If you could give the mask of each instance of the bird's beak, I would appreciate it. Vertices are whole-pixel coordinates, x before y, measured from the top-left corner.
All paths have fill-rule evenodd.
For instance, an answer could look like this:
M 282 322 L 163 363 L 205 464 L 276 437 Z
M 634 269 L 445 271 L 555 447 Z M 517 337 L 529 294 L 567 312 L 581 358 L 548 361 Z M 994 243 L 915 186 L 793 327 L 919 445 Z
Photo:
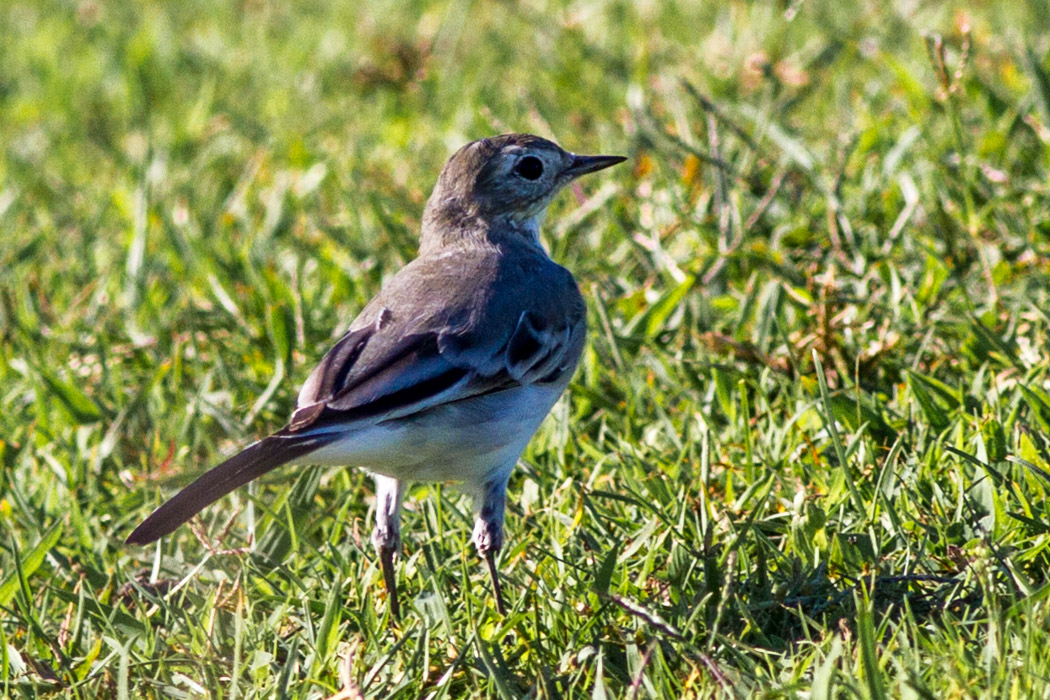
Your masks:
M 627 160 L 627 158 L 620 156 L 596 155 L 574 155 L 571 163 L 564 174 L 571 179 L 607 168 Z

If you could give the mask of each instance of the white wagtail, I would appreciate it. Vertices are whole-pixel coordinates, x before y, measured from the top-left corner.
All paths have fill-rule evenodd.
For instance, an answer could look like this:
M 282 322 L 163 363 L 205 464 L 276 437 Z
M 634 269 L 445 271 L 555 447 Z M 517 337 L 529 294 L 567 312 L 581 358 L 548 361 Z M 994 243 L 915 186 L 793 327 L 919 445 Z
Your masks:
M 158 508 L 129 535 L 127 543 L 144 545 L 170 533 L 211 503 L 240 486 L 284 464 L 355 465 L 370 471 L 376 482 L 376 521 L 373 535 L 394 619 L 401 616 L 392 561 L 400 546 L 400 511 L 405 481 L 458 482 L 475 497 L 474 545 L 487 562 L 498 612 L 505 614 L 495 559 L 502 544 L 506 491 L 509 477 L 523 449 L 567 385 L 577 365 L 586 337 L 585 305 L 571 273 L 551 260 L 539 241 L 539 227 L 547 206 L 561 189 L 576 178 L 625 161 L 625 157 L 573 155 L 549 140 L 526 134 L 508 134 L 469 143 L 452 156 L 443 169 L 424 211 L 419 256 L 390 279 L 313 371 L 302 388 L 289 424 L 210 470 Z

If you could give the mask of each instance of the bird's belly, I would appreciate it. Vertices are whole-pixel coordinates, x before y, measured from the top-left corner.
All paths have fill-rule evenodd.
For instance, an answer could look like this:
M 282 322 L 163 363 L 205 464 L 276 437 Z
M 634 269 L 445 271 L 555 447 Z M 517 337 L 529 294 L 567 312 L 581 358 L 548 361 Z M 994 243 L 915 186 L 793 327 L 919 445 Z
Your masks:
M 540 386 L 532 385 L 438 406 L 416 415 L 352 429 L 342 438 L 310 454 L 302 461 L 320 464 L 354 465 L 395 478 L 410 481 L 476 481 L 493 472 L 511 468 L 565 387 L 560 385 Z

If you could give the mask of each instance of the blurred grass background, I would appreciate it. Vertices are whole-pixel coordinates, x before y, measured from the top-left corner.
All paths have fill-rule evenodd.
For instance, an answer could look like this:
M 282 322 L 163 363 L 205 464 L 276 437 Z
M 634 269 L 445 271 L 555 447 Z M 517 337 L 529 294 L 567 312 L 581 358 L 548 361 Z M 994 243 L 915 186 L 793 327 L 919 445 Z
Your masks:
M 1050 11 L 1044 3 L 856 2 L 349 2 L 125 3 L 8 0 L 0 9 L 0 627 L 0 694 L 4 697 L 594 697 L 1047 697 L 1050 692 L 1048 489 L 1050 485 Z M 154 549 L 124 549 L 122 539 L 161 500 L 226 454 L 283 423 L 310 368 L 381 283 L 414 255 L 421 208 L 445 158 L 465 141 L 503 131 L 535 131 L 579 152 L 622 153 L 632 161 L 561 196 L 549 215 L 545 236 L 553 257 L 577 273 L 591 310 L 591 343 L 573 386 L 528 450 L 513 481 L 503 571 L 511 615 L 497 617 L 470 542 L 470 503 L 450 487 L 417 486 L 409 498 L 399 584 L 412 610 L 399 631 L 387 630 L 381 582 L 369 544 L 371 484 L 358 470 L 286 470 L 221 502 Z

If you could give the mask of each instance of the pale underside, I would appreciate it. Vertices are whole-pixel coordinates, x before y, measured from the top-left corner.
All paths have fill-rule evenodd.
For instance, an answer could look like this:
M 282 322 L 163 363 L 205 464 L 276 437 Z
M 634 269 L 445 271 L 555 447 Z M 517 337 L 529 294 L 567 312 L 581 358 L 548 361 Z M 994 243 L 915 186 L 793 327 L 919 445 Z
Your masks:
M 541 385 L 526 385 L 461 401 L 442 404 L 408 417 L 353 427 L 341 426 L 342 437 L 301 458 L 302 463 L 326 465 L 349 465 L 404 481 L 484 483 L 496 475 L 510 471 L 527 444 L 567 384 L 567 380 Z

